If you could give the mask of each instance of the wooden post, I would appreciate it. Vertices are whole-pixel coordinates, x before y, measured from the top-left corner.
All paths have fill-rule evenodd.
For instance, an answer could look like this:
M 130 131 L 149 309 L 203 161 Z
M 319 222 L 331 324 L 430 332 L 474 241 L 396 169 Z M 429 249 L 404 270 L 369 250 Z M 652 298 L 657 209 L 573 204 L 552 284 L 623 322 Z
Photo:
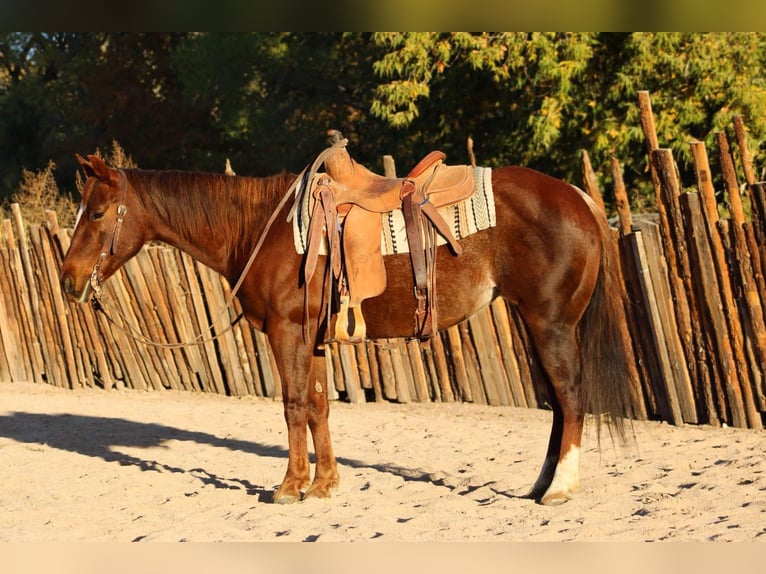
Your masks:
M 744 305 L 743 311 L 746 334 L 751 344 L 753 372 L 754 378 L 760 378 L 760 385 L 754 380 L 754 386 L 759 389 L 763 384 L 763 378 L 766 373 L 766 327 L 763 306 L 759 289 L 753 262 L 759 262 L 758 248 L 752 236 L 748 237 L 746 221 L 733 161 L 729 149 L 728 141 L 724 132 L 718 132 L 717 137 L 722 170 L 727 191 L 732 219 L 730 227 L 733 253 L 730 258 L 740 280 L 740 298 Z M 756 395 L 761 410 L 766 410 L 766 392 L 761 392 Z
M 255 351 L 246 344 L 252 339 L 244 333 L 248 330 L 247 321 L 242 317 L 238 323 L 234 324 L 240 316 L 242 310 L 236 297 L 229 306 L 227 303 L 231 296 L 231 288 L 227 280 L 223 276 L 217 275 L 219 289 L 218 299 L 220 308 L 218 312 L 225 324 L 224 329 L 228 329 L 227 338 L 230 355 L 237 373 L 237 383 L 240 395 L 253 394 L 253 375 L 250 357 Z
M 164 312 L 166 321 L 170 321 L 169 329 L 172 325 L 174 335 L 178 341 L 190 341 L 194 339 L 196 332 L 185 300 L 189 296 L 188 292 L 184 287 L 175 251 L 170 249 L 160 249 L 152 252 L 152 257 L 155 261 L 155 265 L 162 269 L 162 277 L 166 280 L 169 308 Z M 207 378 L 207 373 L 202 355 L 202 351 L 197 344 L 183 349 L 182 355 L 185 365 L 180 371 L 189 371 L 185 378 L 188 390 L 202 390 L 201 381 Z
M 252 389 L 251 393 L 260 396 L 264 395 L 260 375 L 260 371 L 253 330 L 248 321 L 244 318 L 240 324 L 240 328 L 243 350 L 245 356 L 243 360 L 247 360 L 249 364 L 249 369 L 247 373 L 249 377 L 248 388 Z M 236 301 L 236 311 L 238 315 L 242 310 L 240 303 Z
M 352 404 L 365 403 L 365 396 L 360 383 L 358 368 L 353 346 L 346 344 L 333 345 L 333 351 L 338 353 L 340 360 L 342 373 L 346 392 L 349 400 Z
M 187 254 L 179 252 L 181 264 L 184 273 L 182 278 L 186 283 L 189 296 L 189 302 L 192 307 L 192 315 L 195 319 L 193 327 L 195 335 L 208 335 L 205 331 L 209 323 L 206 314 L 206 307 L 202 296 L 203 290 L 200 282 L 199 271 L 195 261 Z M 212 384 L 212 388 L 219 394 L 226 394 L 224 379 L 224 375 L 219 364 L 216 348 L 214 342 L 206 342 L 201 345 L 209 379 L 205 384 Z
M 386 177 L 392 178 L 396 178 L 396 172 L 395 161 L 391 155 L 384 155 L 383 158 L 384 173 Z
M 697 308 L 690 266 L 688 250 L 679 200 L 681 193 L 676 166 L 670 150 L 659 149 L 652 152 L 652 162 L 658 175 L 660 186 L 660 202 L 664 204 L 667 233 L 663 234 L 666 255 L 672 252 L 676 267 L 670 272 L 681 281 L 675 294 L 677 306 L 684 294 L 688 303 L 688 309 L 684 309 L 685 314 Z M 689 345 L 694 338 L 694 348 L 699 353 L 704 347 L 701 339 L 704 335 L 699 328 L 700 319 L 695 320 L 696 328 L 693 332 L 691 315 L 680 314 L 685 324 L 682 328 L 687 336 L 683 338 Z M 685 422 L 698 422 L 691 390 L 681 386 L 678 390 Z M 698 373 L 708 368 L 704 358 L 700 356 L 696 364 Z
M 375 342 L 369 340 L 364 342 L 365 352 L 369 362 L 371 382 L 376 401 L 380 402 L 385 399 L 381 382 L 380 367 L 376 350 L 376 346 Z
M 27 374 L 22 349 L 24 344 L 22 335 L 19 331 L 20 323 L 16 318 L 16 314 L 13 308 L 13 289 L 18 289 L 14 282 L 8 280 L 10 275 L 9 249 L 3 248 L 0 252 L 0 273 L 4 279 L 0 283 L 0 347 L 2 347 L 0 354 L 0 374 L 4 381 L 17 381 L 21 382 L 29 380 Z
M 32 380 L 41 381 L 42 354 L 38 338 L 43 334 L 43 326 L 40 314 L 40 303 L 34 271 L 30 258 L 25 229 L 19 205 L 15 203 L 10 206 L 16 235 L 15 246 L 15 264 L 17 271 L 23 271 L 24 282 L 18 283 L 19 287 L 25 284 L 26 288 L 18 289 L 21 304 L 20 309 L 20 315 L 23 321 L 21 327 L 26 339 L 25 345 L 30 361 Z M 76 372 L 71 341 L 67 343 L 62 341 L 66 365 L 70 374 Z M 21 273 L 16 278 L 22 278 Z M 37 337 L 33 331 L 37 331 Z
M 4 277 L 4 281 L 15 287 L 9 293 L 9 308 L 14 318 L 12 323 L 17 331 L 19 344 L 16 350 L 20 359 L 16 366 L 24 374 L 16 380 L 23 381 L 35 380 L 32 354 L 34 350 L 30 348 L 30 338 L 38 340 L 30 335 L 29 331 L 33 325 L 33 318 L 29 315 L 30 307 L 27 298 L 27 284 L 22 261 L 12 222 L 7 218 L 3 222 L 5 230 L 8 249 L 8 269 Z M 58 376 L 53 384 L 58 384 L 64 377 Z M 57 368 L 58 364 L 52 367 Z
M 407 341 L 405 347 L 408 356 L 416 397 L 419 402 L 429 402 L 431 399 L 431 394 L 428 389 L 427 375 L 423 363 L 421 344 L 419 341 L 413 340 Z
M 476 160 L 473 147 L 474 142 L 472 137 L 468 136 L 467 141 L 467 151 L 469 159 L 470 165 L 475 168 L 477 164 L 476 165 Z
M 616 158 L 611 158 L 611 173 L 613 178 L 616 207 L 618 213 L 621 233 L 627 236 L 632 230 L 632 220 L 630 206 L 621 168 L 619 162 Z
M 521 381 L 519 362 L 513 344 L 513 340 L 507 304 L 503 299 L 497 298 L 491 305 L 491 309 L 494 320 L 503 363 L 508 381 L 511 406 L 528 407 L 527 401 Z
M 478 354 L 475 348 L 472 340 L 468 322 L 464 321 L 457 325 L 459 336 L 460 334 L 460 343 L 468 375 L 468 381 L 472 392 L 473 402 L 480 404 L 489 404 L 482 384 L 482 380 L 477 357 Z
M 135 310 L 135 314 L 139 321 L 135 326 L 142 335 L 153 341 L 166 344 L 168 340 L 161 328 L 157 312 L 163 305 L 156 300 L 147 285 L 147 277 L 150 284 L 157 285 L 157 278 L 151 277 L 152 271 L 149 265 L 150 260 L 148 254 L 144 251 L 126 263 L 124 267 L 128 286 L 132 289 L 130 298 Z M 152 362 L 156 371 L 161 377 L 161 385 L 166 388 L 179 389 L 177 382 L 180 378 L 170 351 L 141 343 L 139 348 L 148 361 Z M 157 299 L 161 297 L 160 293 L 156 292 Z
M 387 400 L 398 400 L 396 381 L 392 359 L 392 355 L 390 347 L 389 340 L 385 340 L 375 345 L 383 395 Z
M 438 338 L 437 334 L 426 341 L 421 343 L 421 354 L 424 364 L 424 369 L 427 373 L 428 387 L 432 402 L 446 402 L 442 395 L 442 389 L 438 371 L 436 366 L 433 342 Z
M 402 403 L 407 403 L 412 402 L 412 397 L 414 393 L 414 384 L 411 378 L 411 371 L 409 368 L 409 362 L 405 344 L 402 339 L 389 339 L 388 341 L 391 352 L 391 357 L 396 386 L 397 400 Z
M 653 384 L 663 379 L 658 369 L 658 360 L 656 350 L 650 337 L 649 322 L 644 303 L 645 298 L 638 276 L 640 270 L 637 267 L 631 242 L 634 233 L 640 233 L 641 229 L 637 227 L 629 234 L 621 237 L 618 244 L 627 297 L 626 303 L 628 324 L 640 384 L 643 391 L 642 400 L 647 417 L 653 416 L 657 411 L 657 406 Z M 645 225 L 654 225 L 649 222 Z
M 700 315 L 701 325 L 712 342 L 708 344 L 709 355 L 716 363 L 719 380 L 722 382 L 731 416 L 731 424 L 737 427 L 744 428 L 748 426 L 748 418 L 743 400 L 743 393 L 734 353 L 728 336 L 729 332 L 723 310 L 713 263 L 713 257 L 708 240 L 698 194 L 688 193 L 683 196 L 682 206 L 685 211 L 692 251 L 695 263 L 693 270 L 694 285 L 699 291 Z
M 9 219 L 4 219 L 3 224 L 5 230 L 6 244 L 7 266 L 4 271 L 2 284 L 8 288 L 6 309 L 9 313 L 8 321 L 14 332 L 13 338 L 18 343 L 8 351 L 15 356 L 15 360 L 11 363 L 11 369 L 16 381 L 24 381 L 37 380 L 34 371 L 32 356 L 33 351 L 30 347 L 28 332 L 32 324 L 32 319 L 29 315 L 29 303 L 25 297 L 26 291 L 26 280 L 20 254 L 12 224 Z M 54 385 L 59 381 L 64 377 L 58 376 L 54 378 Z M 55 364 L 50 367 L 55 369 L 59 366 Z M 56 371 L 51 376 L 60 374 Z
M 28 341 L 26 346 L 29 351 L 27 362 L 31 365 L 35 363 L 35 356 L 39 357 L 38 352 L 42 354 L 39 373 L 56 372 L 59 377 L 54 384 L 73 388 L 80 385 L 83 379 L 83 358 L 79 350 L 73 345 L 68 332 L 62 331 L 62 327 L 68 327 L 68 320 L 64 325 L 53 304 L 53 295 L 51 291 L 49 267 L 55 267 L 50 251 L 45 254 L 42 243 L 41 231 L 38 225 L 32 225 L 25 229 L 24 248 L 27 252 L 27 262 L 35 274 L 35 282 L 33 286 L 26 284 L 29 300 L 39 302 L 34 309 L 25 309 L 23 314 L 33 313 L 37 320 L 25 326 L 24 331 L 26 337 L 34 336 L 34 341 Z M 73 353 L 71 364 L 62 359 L 64 344 L 64 337 L 68 338 Z M 50 304 L 40 304 L 40 302 L 50 302 Z
M 759 246 L 766 244 L 766 193 L 761 184 L 759 184 L 752 163 L 752 156 L 748 144 L 747 131 L 741 116 L 735 115 L 733 119 L 733 123 L 739 151 L 739 154 L 746 182 L 749 188 L 751 209 L 753 224 L 753 230 Z M 765 255 L 761 253 L 762 258 Z
M 59 273 L 52 253 L 50 244 L 38 228 L 37 233 L 29 235 L 31 238 L 35 236 L 41 252 L 40 263 L 44 268 L 41 274 L 40 281 L 37 285 L 37 289 L 41 288 L 43 283 L 47 281 L 45 292 L 52 304 L 50 308 L 53 312 L 57 338 L 61 342 L 64 352 L 70 388 L 76 388 L 81 387 L 87 378 L 91 378 L 90 372 L 86 377 L 83 366 L 82 361 L 78 361 L 71 333 L 65 299 L 59 285 Z M 39 297 L 39 291 L 33 298 Z M 41 312 L 38 306 L 37 313 Z M 51 353 L 45 353 L 50 357 Z
M 473 402 L 473 395 L 469 381 L 465 358 L 463 352 L 460 341 L 460 334 L 458 326 L 454 325 L 446 330 L 449 346 L 449 352 L 456 380 L 460 394 L 460 400 L 466 402 Z
M 637 231 L 626 237 L 635 267 L 635 275 L 640 287 L 642 298 L 643 315 L 648 322 L 641 331 L 642 336 L 648 338 L 644 341 L 652 351 L 645 354 L 648 361 L 647 368 L 653 379 L 651 396 L 657 401 L 654 407 L 663 419 L 677 425 L 682 424 L 684 419 L 678 400 L 676 379 L 679 373 L 685 372 L 686 366 L 675 357 L 672 335 L 677 333 L 675 329 L 675 321 L 669 299 L 662 291 L 663 269 L 652 268 L 653 260 L 644 241 L 645 237 L 643 231 Z M 661 389 L 663 393 L 657 394 L 654 389 Z
M 706 149 L 703 143 L 696 141 L 691 144 L 703 209 L 702 210 L 714 272 L 711 297 L 717 309 L 709 309 L 715 321 L 722 323 L 715 330 L 718 340 L 718 355 L 723 354 L 722 363 L 727 366 L 726 374 L 732 378 L 732 386 L 740 386 L 748 426 L 752 428 L 762 428 L 762 423 L 754 403 L 748 373 L 748 368 L 744 353 L 743 329 L 739 319 L 739 313 L 733 295 L 730 271 L 717 225 L 719 218 Z M 721 304 L 725 313 L 720 317 Z
M 662 187 L 654 155 L 659 149 L 658 141 L 649 93 L 645 91 L 638 91 L 638 98 L 642 128 L 644 133 L 651 177 L 655 193 L 656 205 L 660 222 L 660 230 L 669 277 L 672 298 L 685 358 L 685 364 L 689 366 L 692 385 L 697 385 L 704 374 L 697 371 L 701 362 L 696 360 L 695 349 L 699 349 L 696 331 L 692 330 L 690 304 L 683 282 L 683 272 L 677 248 L 682 255 L 685 249 L 683 242 L 677 243 L 668 211 L 669 207 L 663 199 Z
M 367 346 L 363 343 L 357 343 L 353 345 L 360 384 L 362 389 L 373 389 L 372 377 L 369 360 L 367 353 Z
M 200 318 L 204 336 L 223 334 L 215 340 L 213 344 L 225 376 L 225 385 L 230 395 L 239 396 L 243 394 L 244 384 L 233 338 L 230 331 L 223 333 L 229 326 L 228 315 L 220 286 L 221 277 L 208 267 L 199 262 L 196 262 L 200 281 L 209 313 L 209 318 L 203 313 Z M 208 330 L 211 323 L 214 330 Z
M 740 154 L 740 158 L 747 185 L 753 185 L 757 180 L 753 167 L 751 153 L 749 149 L 746 129 L 741 115 L 735 115 L 733 119 L 734 128 Z
M 451 383 L 444 345 L 442 337 L 442 333 L 438 333 L 431 339 L 431 347 L 433 354 L 433 359 L 436 371 L 436 374 L 441 396 L 442 402 L 454 402 L 455 398 Z
M 483 310 L 467 320 L 472 337 L 475 342 L 476 352 L 479 367 L 478 371 L 480 374 L 488 404 L 495 406 L 511 404 L 508 398 L 508 384 L 504 371 L 501 367 L 499 353 L 497 349 L 496 340 L 490 333 L 488 322 L 490 318 L 488 310 Z
M 177 278 L 177 269 L 166 268 L 163 264 L 162 252 L 171 250 L 169 248 L 152 246 L 146 249 L 146 256 L 136 260 L 144 277 L 147 289 L 150 285 L 148 300 L 152 303 L 159 340 L 172 344 L 191 341 L 193 337 L 182 337 L 178 335 L 184 328 L 181 324 L 187 321 L 186 313 L 177 316 L 175 309 L 183 308 L 178 303 L 178 298 L 181 294 L 180 282 Z M 186 348 L 161 350 L 160 356 L 166 358 L 173 366 L 166 366 L 166 375 L 172 377 L 165 386 L 188 391 L 196 390 L 197 386 L 196 376 L 189 362 Z M 169 258 L 174 264 L 175 258 Z M 172 374 L 167 374 L 169 368 Z
M 582 150 L 581 154 L 582 166 L 583 182 L 585 190 L 588 194 L 597 204 L 602 212 L 606 215 L 606 209 L 603 199 L 603 195 L 599 186 L 597 178 L 591 164 L 590 158 L 586 150 Z

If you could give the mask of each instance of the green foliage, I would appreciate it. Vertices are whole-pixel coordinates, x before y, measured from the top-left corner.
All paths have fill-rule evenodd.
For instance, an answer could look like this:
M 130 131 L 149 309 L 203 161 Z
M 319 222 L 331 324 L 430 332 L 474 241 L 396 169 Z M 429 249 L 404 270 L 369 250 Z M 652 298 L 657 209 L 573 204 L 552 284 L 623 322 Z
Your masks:
M 587 150 L 595 168 L 600 171 L 609 202 L 609 159 L 620 159 L 635 209 L 651 209 L 653 201 L 637 104 L 637 91 L 650 91 L 661 146 L 672 147 L 689 184 L 690 161 L 689 140 L 704 140 L 713 151 L 715 131 L 731 129 L 732 115 L 741 114 L 747 126 L 757 166 L 762 164 L 766 134 L 766 35 L 761 33 L 416 33 L 0 33 L 0 198 L 17 190 L 23 168 L 41 170 L 53 159 L 62 189 L 74 188 L 75 152 L 86 154 L 117 139 L 145 167 L 222 171 L 228 157 L 239 174 L 260 175 L 303 168 L 324 146 L 327 129 L 340 129 L 350 140 L 352 154 L 360 161 L 378 170 L 382 154 L 392 154 L 405 171 L 431 149 L 442 149 L 453 163 L 468 161 L 464 143 L 470 135 L 478 162 L 487 165 L 522 164 L 580 183 L 580 150 Z
M 715 131 L 729 129 L 735 113 L 743 117 L 760 160 L 766 132 L 766 79 L 763 74 L 766 53 L 766 35 L 753 33 L 641 33 L 627 34 L 605 33 L 485 33 L 477 34 L 455 33 L 426 34 L 388 33 L 375 35 L 374 40 L 388 52 L 373 68 L 383 82 L 377 89 L 372 111 L 396 128 L 437 133 L 442 142 L 470 134 L 477 142 L 477 155 L 489 164 L 522 163 L 577 182 L 580 178 L 579 150 L 587 149 L 595 166 L 601 166 L 606 181 L 609 158 L 615 156 L 624 164 L 626 181 L 633 192 L 634 208 L 651 207 L 653 198 L 646 171 L 646 154 L 637 105 L 638 90 L 649 90 L 653 101 L 660 145 L 672 148 L 683 168 L 689 172 L 691 159 L 688 143 L 698 138 L 713 147 Z
M 388 127 L 370 116 L 370 97 L 376 81 L 371 71 L 376 51 L 371 50 L 366 35 L 345 33 L 258 33 L 253 34 L 197 34 L 188 36 L 173 55 L 173 63 L 186 95 L 208 111 L 208 121 L 219 137 L 219 157 L 215 164 L 223 167 L 225 157 L 230 158 L 237 172 L 258 175 L 271 174 L 281 169 L 300 170 L 326 145 L 326 130 L 340 129 L 355 142 L 354 151 L 366 159 L 380 153 L 376 135 Z M 376 149 L 372 155 L 365 152 L 370 143 Z

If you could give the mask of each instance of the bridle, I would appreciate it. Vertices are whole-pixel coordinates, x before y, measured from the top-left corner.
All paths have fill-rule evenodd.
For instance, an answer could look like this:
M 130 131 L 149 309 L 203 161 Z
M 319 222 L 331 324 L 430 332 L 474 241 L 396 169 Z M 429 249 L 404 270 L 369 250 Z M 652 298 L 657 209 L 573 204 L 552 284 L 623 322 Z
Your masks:
M 117 170 L 120 183 L 120 202 L 117 208 L 115 223 L 110 234 L 106 236 L 105 240 L 100 253 L 93 267 L 90 279 L 90 284 L 96 299 L 101 299 L 103 295 L 101 287 L 102 281 L 100 275 L 100 271 L 101 267 L 108 257 L 115 255 L 115 250 L 120 234 L 124 219 L 127 213 L 127 206 L 125 203 L 125 199 L 127 187 L 127 179 L 122 169 Z

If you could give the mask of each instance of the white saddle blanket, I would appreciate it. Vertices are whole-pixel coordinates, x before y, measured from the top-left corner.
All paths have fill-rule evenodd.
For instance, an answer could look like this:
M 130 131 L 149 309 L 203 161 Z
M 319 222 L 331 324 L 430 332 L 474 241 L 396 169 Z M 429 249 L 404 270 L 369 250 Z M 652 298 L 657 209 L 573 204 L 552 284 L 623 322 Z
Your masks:
M 496 215 L 491 176 L 491 168 L 474 167 L 475 193 L 469 198 L 454 205 L 444 207 L 437 209 L 444 219 L 451 227 L 454 236 L 458 241 L 469 235 L 496 225 Z M 381 214 L 382 220 L 381 251 L 385 255 L 409 253 L 409 247 L 406 235 L 404 216 L 400 208 L 390 212 Z M 302 190 L 300 185 L 296 190 L 296 194 L 302 194 L 293 217 L 293 231 L 295 248 L 298 254 L 305 254 L 310 218 L 310 195 L 307 190 L 311 185 Z M 437 233 L 437 244 L 444 245 L 447 241 Z M 326 255 L 326 241 L 320 248 L 320 254 Z M 326 175 L 318 172 L 317 177 Z

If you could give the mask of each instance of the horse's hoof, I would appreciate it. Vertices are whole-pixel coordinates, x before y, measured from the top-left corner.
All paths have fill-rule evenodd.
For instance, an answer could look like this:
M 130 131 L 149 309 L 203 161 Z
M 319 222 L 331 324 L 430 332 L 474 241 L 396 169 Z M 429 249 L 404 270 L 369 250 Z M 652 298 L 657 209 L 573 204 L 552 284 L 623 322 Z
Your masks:
M 273 502 L 279 504 L 291 504 L 299 501 L 301 496 L 289 495 L 283 495 L 275 494 L 274 497 Z
M 315 488 L 308 490 L 304 498 L 308 499 L 313 498 L 322 499 L 326 499 L 332 497 L 330 490 L 325 488 Z
M 301 495 L 300 491 L 293 493 L 285 492 L 280 487 L 275 493 L 273 497 L 273 502 L 279 504 L 291 504 L 297 502 L 301 500 Z
M 560 491 L 556 492 L 550 492 L 545 494 L 541 499 L 540 504 L 548 506 L 555 506 L 560 505 L 567 502 L 572 499 L 572 494 L 567 492 Z
M 327 484 L 314 484 L 310 487 L 306 493 L 305 498 L 317 498 L 324 499 L 331 498 L 333 490 L 337 489 L 338 485 L 337 481 Z

